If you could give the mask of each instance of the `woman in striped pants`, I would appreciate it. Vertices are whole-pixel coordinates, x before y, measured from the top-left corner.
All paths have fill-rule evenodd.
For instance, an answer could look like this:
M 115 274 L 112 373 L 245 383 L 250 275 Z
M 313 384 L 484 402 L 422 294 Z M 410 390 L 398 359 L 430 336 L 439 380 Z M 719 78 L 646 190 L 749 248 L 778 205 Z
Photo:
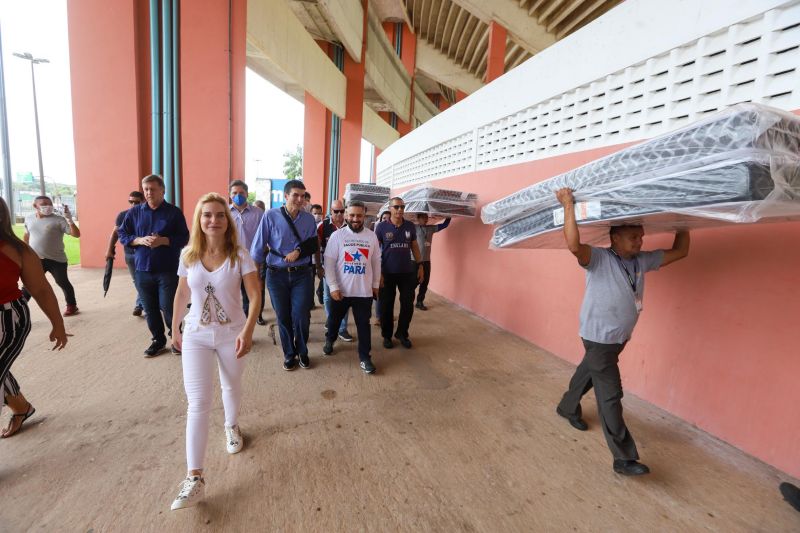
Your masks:
M 18 383 L 10 371 L 11 366 L 21 351 L 31 328 L 29 308 L 18 286 L 20 279 L 52 324 L 50 338 L 55 344 L 53 349 L 62 349 L 67 341 L 67 337 L 55 294 L 45 278 L 41 262 L 33 250 L 13 233 L 9 210 L 4 200 L 0 197 L 0 392 L 3 396 L 4 404 L 8 405 L 13 413 L 6 429 L 0 434 L 0 438 L 6 438 L 15 434 L 21 428 L 24 421 L 34 414 L 35 410 L 22 394 Z

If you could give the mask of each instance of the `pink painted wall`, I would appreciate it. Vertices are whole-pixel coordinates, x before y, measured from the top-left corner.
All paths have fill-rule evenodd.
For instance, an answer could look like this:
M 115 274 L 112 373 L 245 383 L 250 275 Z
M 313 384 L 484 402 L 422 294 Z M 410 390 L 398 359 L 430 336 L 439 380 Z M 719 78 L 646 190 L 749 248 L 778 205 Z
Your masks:
M 800 477 L 800 410 L 797 402 L 800 355 L 797 338 L 800 309 L 798 266 L 800 262 L 800 223 L 782 223 L 693 231 L 690 257 L 648 276 L 645 308 L 632 338 L 622 355 L 621 367 L 626 389 L 795 477 Z M 488 250 L 492 228 L 475 219 L 456 219 L 447 230 L 436 236 L 433 248 L 431 290 L 461 306 L 575 364 L 583 356 L 578 331 L 578 315 L 584 287 L 584 273 L 568 250 Z M 622 148 L 617 146 L 437 180 L 435 186 L 478 193 L 481 205 Z M 645 237 L 645 249 L 671 247 L 671 235 Z

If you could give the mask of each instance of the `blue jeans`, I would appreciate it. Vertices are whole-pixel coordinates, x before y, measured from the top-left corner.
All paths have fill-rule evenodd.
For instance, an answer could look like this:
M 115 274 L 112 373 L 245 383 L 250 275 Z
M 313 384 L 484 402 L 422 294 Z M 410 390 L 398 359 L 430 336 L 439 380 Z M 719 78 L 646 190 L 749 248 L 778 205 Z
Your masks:
M 178 283 L 178 276 L 176 271 L 154 272 L 136 271 L 136 278 L 145 313 L 146 313 L 147 324 L 152 336 L 152 340 L 166 345 L 165 324 L 171 335 L 171 331 L 173 304 Z
M 140 308 L 144 308 L 142 299 L 139 293 L 138 283 L 136 279 L 135 255 L 131 255 L 125 254 L 125 261 L 137 292 L 136 307 Z
M 324 282 L 324 290 L 323 297 L 324 307 L 326 315 L 326 320 L 331 314 L 331 303 L 332 299 L 330 295 L 330 290 L 326 280 Z M 343 333 L 347 331 L 348 323 L 348 315 L 346 310 L 344 316 L 340 323 L 338 333 Z
M 304 356 L 308 354 L 307 342 L 309 337 L 310 311 L 313 293 L 310 288 L 313 284 L 313 273 L 309 267 L 300 271 L 290 272 L 283 270 L 267 270 L 266 285 L 277 320 L 284 357 L 288 361 L 299 355 Z

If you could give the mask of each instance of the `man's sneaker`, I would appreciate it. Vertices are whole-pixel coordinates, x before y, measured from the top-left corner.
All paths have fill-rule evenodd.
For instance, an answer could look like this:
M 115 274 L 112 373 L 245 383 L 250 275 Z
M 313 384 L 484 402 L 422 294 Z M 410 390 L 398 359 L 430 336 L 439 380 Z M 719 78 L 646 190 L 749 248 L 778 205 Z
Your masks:
M 142 307 L 136 306 L 133 310 L 132 315 L 137 317 L 142 316 L 143 312 L 143 308 Z
M 327 356 L 331 356 L 333 353 L 333 341 L 327 340 L 326 341 L 323 347 L 323 355 Z
M 178 495 L 173 502 L 171 506 L 171 510 L 176 510 L 194 506 L 203 498 L 204 494 L 205 483 L 203 478 L 199 476 L 189 476 L 181 483 Z
M 182 355 L 182 351 L 173 344 L 171 346 L 171 353 L 174 355 L 180 356 Z
M 645 465 L 634 460 L 625 460 L 615 459 L 613 463 L 613 469 L 616 473 L 627 476 L 633 476 L 642 475 L 650 473 L 649 468 Z
M 238 424 L 231 427 L 225 426 L 226 444 L 226 449 L 229 454 L 237 454 L 243 447 L 243 438 Z
M 390 339 L 392 338 L 384 338 L 383 341 L 383 346 L 385 349 L 389 349 L 393 348 L 393 341 Z
M 162 353 L 165 349 L 165 344 L 157 341 L 153 341 L 149 347 L 143 352 L 146 358 L 154 357 Z
M 400 337 L 395 335 L 395 338 L 397 338 L 402 346 L 407 349 L 408 349 L 412 348 L 412 344 L 409 338 L 407 337 Z
M 425 311 L 429 309 L 421 302 L 417 302 L 415 306 L 416 308 Z
M 293 357 L 292 359 L 285 360 L 283 365 L 283 369 L 287 371 L 291 371 L 296 369 L 298 362 L 297 357 Z
M 301 368 L 306 369 L 310 368 L 310 361 L 309 357 L 306 353 L 305 355 L 300 355 L 299 358 L 299 364 Z
M 338 338 L 346 342 L 353 342 L 353 338 L 347 330 L 338 334 Z
M 371 374 L 375 372 L 376 368 L 373 364 L 371 360 L 361 360 L 360 365 L 361 369 L 367 374 Z
M 73 316 L 79 313 L 79 308 L 75 305 L 67 305 L 63 313 L 63 316 L 67 317 L 69 316 Z

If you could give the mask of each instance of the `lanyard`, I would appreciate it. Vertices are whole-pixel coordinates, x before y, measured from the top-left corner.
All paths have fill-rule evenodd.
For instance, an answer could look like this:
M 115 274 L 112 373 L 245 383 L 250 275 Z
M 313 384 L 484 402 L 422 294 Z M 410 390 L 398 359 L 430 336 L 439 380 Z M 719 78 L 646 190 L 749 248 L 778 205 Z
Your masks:
M 625 265 L 622 259 L 613 249 L 614 248 L 609 248 L 609 250 L 617 259 L 621 267 L 624 271 L 626 275 L 630 285 L 635 294 L 637 289 L 638 269 L 638 260 L 634 260 L 634 273 L 633 278 Z

